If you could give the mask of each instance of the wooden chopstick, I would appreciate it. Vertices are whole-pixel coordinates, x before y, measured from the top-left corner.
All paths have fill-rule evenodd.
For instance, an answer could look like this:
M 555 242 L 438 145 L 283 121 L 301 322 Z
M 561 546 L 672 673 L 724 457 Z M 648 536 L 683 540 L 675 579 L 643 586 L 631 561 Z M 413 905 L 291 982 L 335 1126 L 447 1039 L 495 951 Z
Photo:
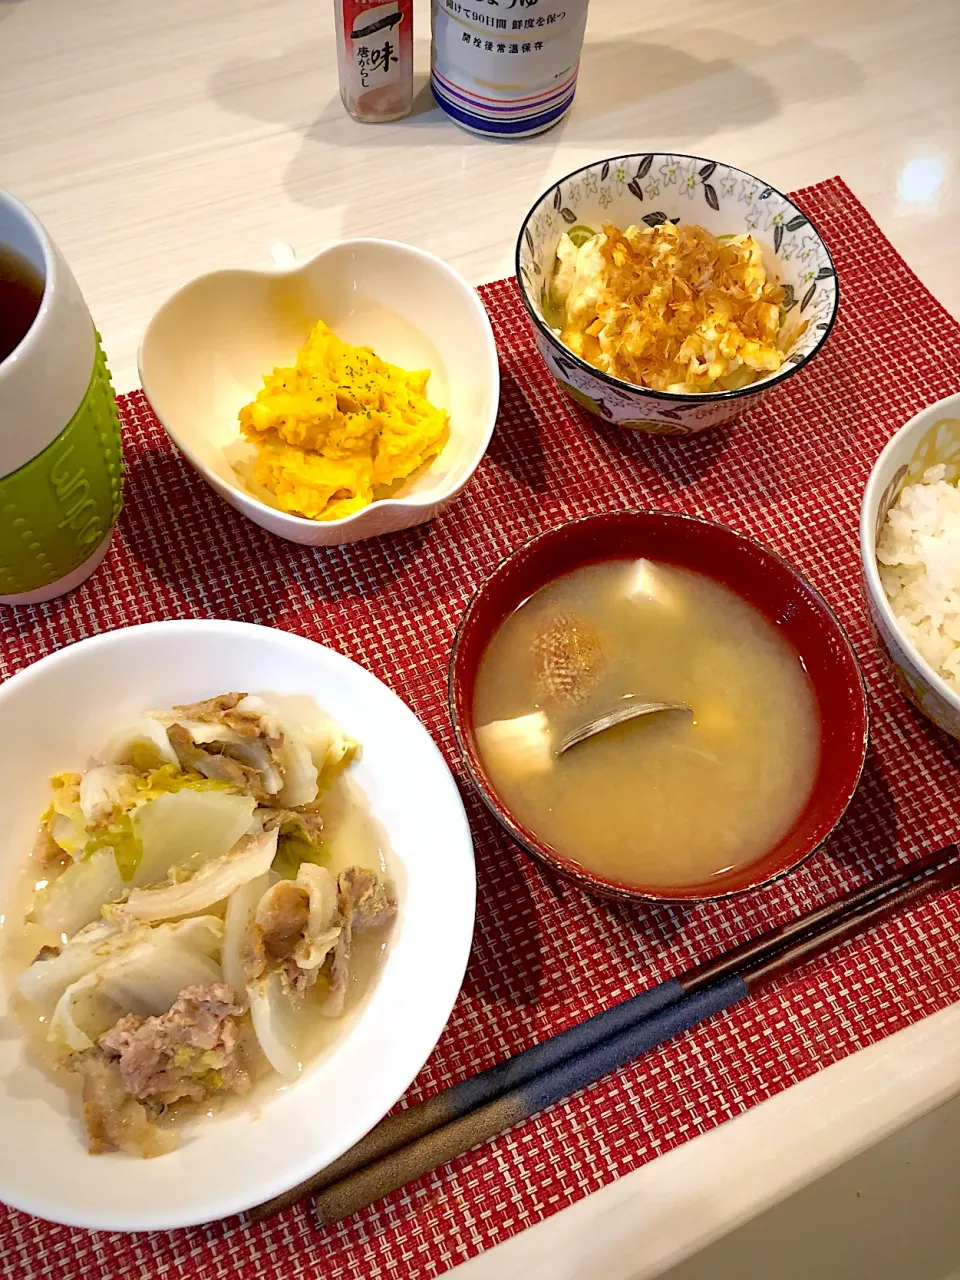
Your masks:
M 260 1221 L 312 1194 L 323 1222 L 337 1221 L 640 1055 L 656 1045 L 737 1002 L 762 983 L 863 930 L 886 914 L 960 881 L 960 851 L 952 845 L 898 869 L 880 881 L 857 888 L 841 898 L 635 996 L 411 1108 L 386 1118 L 342 1157 L 310 1179 L 247 1213 L 251 1221 Z

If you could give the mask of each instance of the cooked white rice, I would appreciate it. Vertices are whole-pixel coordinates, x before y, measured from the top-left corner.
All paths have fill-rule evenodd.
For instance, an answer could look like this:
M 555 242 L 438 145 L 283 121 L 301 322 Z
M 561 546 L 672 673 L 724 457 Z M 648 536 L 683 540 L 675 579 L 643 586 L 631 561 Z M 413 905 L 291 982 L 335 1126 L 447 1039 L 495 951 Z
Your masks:
M 925 471 L 919 483 L 906 485 L 888 514 L 876 548 L 880 579 L 903 634 L 950 685 L 960 689 L 960 489 L 944 479 L 946 467 L 934 466 Z

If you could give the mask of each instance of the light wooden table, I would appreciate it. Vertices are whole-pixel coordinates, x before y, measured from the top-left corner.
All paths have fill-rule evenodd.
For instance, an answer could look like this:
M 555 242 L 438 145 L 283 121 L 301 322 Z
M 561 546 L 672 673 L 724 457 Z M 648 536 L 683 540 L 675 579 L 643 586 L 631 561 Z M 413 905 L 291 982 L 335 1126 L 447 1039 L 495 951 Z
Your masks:
M 508 144 L 471 138 L 438 115 L 424 89 L 413 118 L 394 126 L 359 126 L 343 115 L 337 94 L 330 0 L 13 0 L 0 0 L 0 182 L 31 204 L 67 255 L 97 319 L 119 391 L 136 386 L 135 349 L 148 318 L 166 295 L 190 277 L 216 267 L 265 263 L 279 242 L 305 255 L 342 234 L 383 234 L 428 247 L 477 282 L 510 272 L 516 231 L 533 198 L 554 178 L 598 156 L 659 147 L 721 157 L 789 190 L 840 172 L 923 281 L 954 314 L 960 314 L 960 11 L 957 0 L 729 0 L 676 0 L 670 7 L 629 0 L 593 0 L 577 101 L 568 122 L 541 138 Z M 527 1280 L 638 1280 L 657 1272 L 960 1088 L 960 1010 L 954 1008 L 863 1052 L 646 1167 L 462 1268 L 465 1280 L 520 1276 Z M 428 60 L 427 4 L 420 3 L 417 64 L 424 86 Z

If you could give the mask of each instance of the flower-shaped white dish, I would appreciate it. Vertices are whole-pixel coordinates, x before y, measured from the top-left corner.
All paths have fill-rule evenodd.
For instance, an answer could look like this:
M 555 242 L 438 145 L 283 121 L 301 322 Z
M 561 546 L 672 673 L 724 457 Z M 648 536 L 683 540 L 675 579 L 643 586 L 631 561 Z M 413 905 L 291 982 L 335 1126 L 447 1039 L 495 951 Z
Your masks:
M 960 392 L 924 408 L 892 436 L 874 464 L 862 500 L 860 520 L 861 563 L 864 591 L 873 628 L 885 653 L 891 674 L 906 697 L 926 716 L 951 736 L 960 740 L 960 694 L 927 661 L 901 629 L 882 584 L 875 551 L 887 516 L 905 484 L 918 482 L 929 467 L 944 464 L 948 483 L 960 482 Z
M 203 698 L 228 690 L 308 696 L 362 744 L 363 754 L 350 773 L 381 833 L 400 908 L 377 979 L 356 1014 L 295 1082 L 283 1088 L 258 1086 L 251 1099 L 232 1102 L 221 1115 L 185 1126 L 180 1149 L 148 1161 L 117 1153 L 88 1155 L 78 1103 L 31 1060 L 9 1002 L 10 962 L 5 964 L 0 1045 L 0 1200 L 28 1212 L 69 1224 L 108 1230 L 166 1229 L 206 1221 L 246 1209 L 293 1186 L 342 1154 L 391 1108 L 431 1053 L 456 999 L 472 940 L 476 889 L 472 842 L 458 790 L 438 750 L 413 713 L 371 673 L 333 651 L 281 631 L 234 622 L 177 620 L 118 630 L 67 647 L 24 670 L 0 687 L 0 734 L 18 748 L 6 754 L 0 780 L 4 836 L 0 865 L 0 910 L 6 915 L 4 952 L 10 948 L 18 889 L 55 771 L 81 769 L 112 730 L 148 709 Z
M 802 368 L 822 349 L 835 320 L 838 304 L 837 275 L 828 249 L 808 217 L 788 197 L 748 173 L 708 158 L 649 152 L 596 161 L 564 177 L 539 198 L 524 220 L 517 242 L 516 267 L 520 293 L 530 317 L 539 351 L 558 383 L 589 411 L 616 425 L 663 434 L 690 434 L 727 422 Z M 563 232 L 577 226 L 599 231 L 605 223 L 623 229 L 632 224 L 658 225 L 667 220 L 700 225 L 717 236 L 750 233 L 762 246 L 768 275 L 786 288 L 784 327 L 787 335 L 807 325 L 790 344 L 788 357 L 780 369 L 739 390 L 692 393 L 663 392 L 634 385 L 596 369 L 567 348 L 544 316 L 543 294 L 553 275 L 558 243 Z
M 262 527 L 292 541 L 315 546 L 347 543 L 407 528 L 432 519 L 462 493 L 489 445 L 499 405 L 499 367 L 491 325 L 477 293 L 456 271 L 435 256 L 410 246 L 385 240 L 359 239 L 335 243 L 301 264 L 262 270 L 225 270 L 201 276 L 179 290 L 158 311 L 146 329 L 139 355 L 140 379 L 149 401 L 171 439 L 196 469 L 229 502 Z M 278 510 L 246 484 L 236 465 L 254 457 L 254 447 L 240 436 L 237 413 L 262 387 L 262 378 L 278 366 L 289 366 L 318 318 L 349 344 L 371 346 L 384 360 L 410 370 L 431 369 L 427 398 L 450 413 L 450 438 L 439 456 L 388 496 L 340 520 L 314 521 Z

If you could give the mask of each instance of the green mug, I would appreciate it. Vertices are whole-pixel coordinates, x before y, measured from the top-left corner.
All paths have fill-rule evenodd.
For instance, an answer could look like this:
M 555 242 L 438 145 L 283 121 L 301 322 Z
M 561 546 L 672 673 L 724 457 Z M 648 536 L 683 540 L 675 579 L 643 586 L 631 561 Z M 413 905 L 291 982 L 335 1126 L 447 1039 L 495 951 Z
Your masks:
M 77 587 L 96 569 L 106 554 L 122 503 L 122 461 L 119 420 L 110 378 L 94 323 L 69 267 L 34 215 L 10 194 L 0 191 L 0 394 L 0 604 L 32 604 L 52 599 Z M 22 317 L 23 334 L 14 327 Z

